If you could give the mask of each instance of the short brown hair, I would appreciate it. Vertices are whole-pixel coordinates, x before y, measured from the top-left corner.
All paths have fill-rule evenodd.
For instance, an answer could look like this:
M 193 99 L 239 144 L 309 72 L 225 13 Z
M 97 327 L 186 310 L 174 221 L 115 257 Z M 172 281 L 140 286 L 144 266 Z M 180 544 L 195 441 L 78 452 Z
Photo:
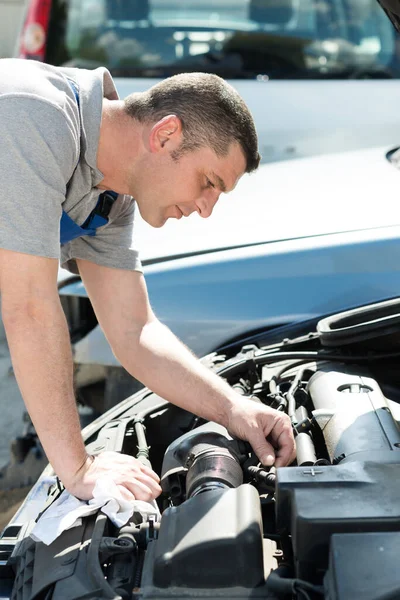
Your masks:
M 140 122 L 155 122 L 170 114 L 175 114 L 181 120 L 183 131 L 183 142 L 178 152 L 179 156 L 188 151 L 192 151 L 202 147 L 209 147 L 219 156 L 227 156 L 231 143 L 238 142 L 242 148 L 246 161 L 246 173 L 253 171 L 258 167 L 260 160 L 256 130 L 250 111 L 243 100 L 233 87 L 217 75 L 202 73 L 186 73 L 172 76 L 158 83 L 145 92 L 138 94 L 131 94 L 124 100 L 126 113 Z

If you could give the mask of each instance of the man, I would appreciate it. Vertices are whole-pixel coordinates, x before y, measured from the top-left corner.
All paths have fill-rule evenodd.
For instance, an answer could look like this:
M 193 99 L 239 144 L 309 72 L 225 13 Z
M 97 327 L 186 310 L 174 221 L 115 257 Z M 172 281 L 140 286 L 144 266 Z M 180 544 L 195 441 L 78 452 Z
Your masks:
M 98 319 L 113 350 L 125 369 L 154 391 L 175 404 L 227 427 L 231 434 L 249 441 L 263 464 L 285 465 L 294 458 L 294 442 L 288 417 L 237 395 L 224 381 L 209 371 L 155 318 L 150 306 L 137 251 L 131 247 L 135 200 L 145 221 L 158 228 L 169 218 L 179 218 L 197 211 L 201 217 L 209 217 L 221 192 L 230 192 L 243 174 L 258 167 L 257 137 L 249 111 L 234 89 L 215 75 L 189 74 L 167 79 L 147 92 L 119 101 L 108 70 L 62 69 L 28 61 L 2 60 L 0 64 L 0 163 L 1 167 L 0 280 L 3 319 L 17 380 L 26 405 L 50 463 L 68 490 L 79 498 L 90 499 L 96 479 L 102 474 L 113 478 L 127 498 L 150 499 L 161 493 L 158 476 L 132 457 L 108 452 L 92 457 L 87 454 L 82 441 L 73 390 L 72 360 L 67 326 L 57 292 L 58 261 L 82 277 Z M 112 190 L 111 194 L 98 196 L 102 190 Z

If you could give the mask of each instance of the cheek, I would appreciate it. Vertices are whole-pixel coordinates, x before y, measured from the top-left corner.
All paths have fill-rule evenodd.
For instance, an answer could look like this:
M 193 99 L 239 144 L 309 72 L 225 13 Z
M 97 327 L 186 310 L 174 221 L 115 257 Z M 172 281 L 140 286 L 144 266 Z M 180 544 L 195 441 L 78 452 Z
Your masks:
M 197 201 L 200 196 L 200 194 L 199 187 L 192 184 L 190 185 L 185 185 L 182 190 L 180 195 L 181 199 L 181 202 L 191 207 L 195 201 Z
M 174 162 L 170 164 L 168 170 L 164 174 L 165 204 L 171 205 L 183 203 L 187 204 L 192 203 L 200 197 L 202 193 L 201 183 L 198 169 L 189 161 L 185 160 L 186 157 L 182 157 L 178 162 Z
M 192 202 L 196 200 L 202 196 L 204 190 L 203 189 L 197 173 L 191 173 L 189 172 L 184 174 L 182 184 L 181 195 L 186 202 Z

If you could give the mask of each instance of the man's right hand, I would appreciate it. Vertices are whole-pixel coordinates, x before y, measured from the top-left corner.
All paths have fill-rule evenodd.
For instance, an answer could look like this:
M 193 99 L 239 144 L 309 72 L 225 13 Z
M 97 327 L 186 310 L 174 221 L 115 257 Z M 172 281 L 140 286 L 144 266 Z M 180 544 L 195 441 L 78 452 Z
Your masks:
M 156 473 L 151 469 L 143 464 L 137 459 L 128 455 L 110 451 L 106 451 L 94 457 L 88 456 L 85 462 L 71 481 L 63 482 L 67 490 L 75 496 L 83 500 L 87 500 L 91 499 L 96 480 L 100 477 L 108 477 L 116 483 L 122 495 L 128 500 L 138 500 L 149 501 L 159 496 L 162 490 L 159 484 L 160 479 Z

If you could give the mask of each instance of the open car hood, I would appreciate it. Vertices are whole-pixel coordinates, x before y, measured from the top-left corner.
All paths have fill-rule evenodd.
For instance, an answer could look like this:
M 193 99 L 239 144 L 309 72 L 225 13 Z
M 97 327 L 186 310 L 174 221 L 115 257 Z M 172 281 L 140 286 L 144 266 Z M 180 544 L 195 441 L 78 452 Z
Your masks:
M 222 195 L 210 218 L 204 220 L 196 213 L 179 221 L 171 219 L 160 229 L 153 228 L 142 220 L 138 211 L 133 244 L 139 249 L 142 260 L 149 260 L 259 243 L 392 225 L 400 222 L 399 194 L 400 186 L 400 172 L 386 157 L 388 147 L 302 159 L 260 166 L 257 172 L 242 177 L 235 190 L 226 196 Z
M 400 470 L 400 381 L 398 365 L 400 354 L 400 298 L 250 336 L 202 360 L 244 396 L 288 413 L 296 435 L 297 460 L 293 465 L 277 469 L 262 467 L 248 445 L 231 437 L 224 427 L 200 419 L 145 389 L 125 400 L 92 423 L 82 433 L 91 455 L 105 450 L 124 451 L 151 465 L 159 473 L 164 494 L 158 499 L 161 515 L 133 513 L 126 525 L 114 525 L 100 510 L 59 535 L 49 546 L 30 537 L 38 513 L 58 500 L 62 491 L 48 467 L 0 538 L 0 596 L 5 600 L 41 599 L 80 600 L 91 598 L 162 600 L 212 599 L 317 600 L 384 600 L 400 598 L 400 576 L 398 571 Z

